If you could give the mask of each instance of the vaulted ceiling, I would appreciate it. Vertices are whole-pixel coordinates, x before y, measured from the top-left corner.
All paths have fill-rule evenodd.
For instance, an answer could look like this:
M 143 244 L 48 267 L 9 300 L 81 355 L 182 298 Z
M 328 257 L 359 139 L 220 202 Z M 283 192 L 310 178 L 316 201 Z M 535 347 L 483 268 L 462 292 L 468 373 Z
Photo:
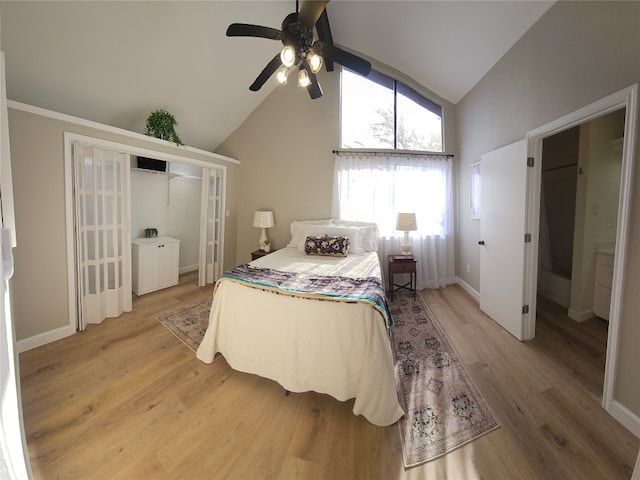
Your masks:
M 250 92 L 248 87 L 269 60 L 279 51 L 281 44 L 271 40 L 252 38 L 227 38 L 224 31 L 232 22 L 251 23 L 279 28 L 284 17 L 295 10 L 295 1 L 244 1 L 40 2 L 3 0 L 0 4 L 1 46 L 6 58 L 7 93 L 8 99 L 143 133 L 146 116 L 155 108 L 165 107 L 179 120 L 178 130 L 184 142 L 192 146 L 212 151 L 242 122 L 277 85 L 276 79 L 270 79 L 259 92 Z M 332 0 L 326 8 L 335 44 L 378 61 L 404 73 L 440 96 L 455 104 L 470 90 L 554 2 L 547 1 L 360 1 Z M 300 102 L 311 102 L 306 92 L 301 92 Z

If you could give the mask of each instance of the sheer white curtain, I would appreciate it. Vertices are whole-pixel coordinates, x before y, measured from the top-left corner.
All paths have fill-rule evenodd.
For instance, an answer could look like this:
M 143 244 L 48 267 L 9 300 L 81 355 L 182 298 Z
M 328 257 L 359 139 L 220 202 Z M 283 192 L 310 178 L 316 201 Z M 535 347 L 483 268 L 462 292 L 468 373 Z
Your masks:
M 378 251 L 385 276 L 388 254 L 400 254 L 404 233 L 394 230 L 397 212 L 416 212 L 418 230 L 410 233 L 413 254 L 417 261 L 417 288 L 438 288 L 453 283 L 454 275 L 453 209 L 452 176 L 452 159 L 445 155 L 436 155 L 356 152 L 352 153 L 341 152 L 336 155 L 333 188 L 332 214 L 333 218 L 377 222 L 381 238 Z

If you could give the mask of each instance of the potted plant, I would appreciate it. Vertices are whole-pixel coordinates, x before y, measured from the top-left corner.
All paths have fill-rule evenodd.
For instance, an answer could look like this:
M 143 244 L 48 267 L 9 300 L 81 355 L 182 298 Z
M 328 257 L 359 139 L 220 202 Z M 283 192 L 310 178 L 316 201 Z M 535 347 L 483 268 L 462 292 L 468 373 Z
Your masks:
M 179 136 L 175 130 L 175 126 L 177 125 L 177 121 L 173 115 L 165 109 L 155 109 L 149 116 L 146 121 L 146 129 L 145 134 L 157 138 L 173 142 L 178 146 L 184 145 Z

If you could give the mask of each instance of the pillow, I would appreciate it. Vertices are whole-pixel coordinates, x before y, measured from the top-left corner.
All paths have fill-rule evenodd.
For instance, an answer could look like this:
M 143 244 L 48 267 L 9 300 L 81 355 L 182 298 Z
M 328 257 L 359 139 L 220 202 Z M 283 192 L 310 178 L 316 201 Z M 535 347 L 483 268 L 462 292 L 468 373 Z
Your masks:
M 307 236 L 321 236 L 325 235 L 330 236 L 345 236 L 349 237 L 350 245 L 350 252 L 359 254 L 364 252 L 360 243 L 360 230 L 356 227 L 351 227 L 331 225 L 302 225 L 301 229 L 304 233 L 297 246 L 300 251 L 304 252 L 304 244 Z
M 306 221 L 295 220 L 292 222 L 290 227 L 291 239 L 287 246 L 288 247 L 292 247 L 299 248 L 300 243 L 304 241 L 307 235 L 305 232 L 305 228 L 310 225 L 329 225 L 332 223 L 331 219 L 325 219 L 321 220 L 304 220 Z
M 345 236 L 336 236 L 322 235 L 320 236 L 307 236 L 305 240 L 304 250 L 307 255 L 314 255 L 335 256 L 346 257 L 348 254 L 350 243 L 349 237 Z
M 360 242 L 361 246 L 364 251 L 377 251 L 378 249 L 379 232 L 377 224 L 373 222 L 354 221 L 335 219 L 332 221 L 336 225 L 356 227 L 360 229 Z

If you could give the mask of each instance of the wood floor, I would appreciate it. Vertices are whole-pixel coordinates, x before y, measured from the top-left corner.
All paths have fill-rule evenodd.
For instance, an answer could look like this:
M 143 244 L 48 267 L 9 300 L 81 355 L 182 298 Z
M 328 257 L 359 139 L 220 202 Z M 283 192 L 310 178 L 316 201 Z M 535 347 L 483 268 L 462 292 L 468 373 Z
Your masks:
M 195 274 L 186 274 L 177 287 L 135 298 L 133 312 L 88 328 L 85 332 L 21 354 L 20 361 L 25 426 L 32 467 L 35 479 L 357 479 L 622 479 L 631 477 L 640 442 L 600 407 L 607 326 L 598 319 L 579 325 L 567 319 L 554 305 L 541 299 L 536 340 L 520 343 L 480 312 L 476 302 L 457 286 L 422 292 L 502 427 L 428 464 L 404 471 L 397 425 L 378 428 L 352 413 L 352 401 L 342 402 L 317 393 L 286 394 L 275 382 L 231 370 L 222 357 L 209 366 L 198 361 L 193 353 L 156 320 L 157 314 L 194 303 L 211 295 L 211 288 L 197 288 Z

